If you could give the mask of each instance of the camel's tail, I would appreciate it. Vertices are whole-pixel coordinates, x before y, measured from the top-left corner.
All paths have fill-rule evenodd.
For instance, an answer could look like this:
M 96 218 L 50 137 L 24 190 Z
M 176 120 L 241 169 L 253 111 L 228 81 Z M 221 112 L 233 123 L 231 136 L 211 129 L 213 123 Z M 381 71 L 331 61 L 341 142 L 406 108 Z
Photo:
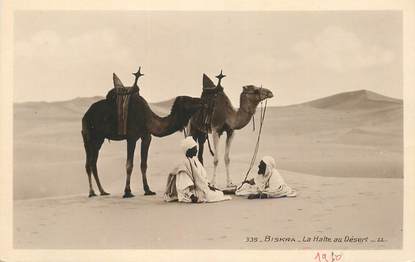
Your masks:
M 89 138 L 90 128 L 89 128 L 90 126 L 88 122 L 88 118 L 86 113 L 82 119 L 82 128 L 81 133 L 85 143 L 85 140 Z
M 88 118 L 88 114 L 85 114 L 83 118 L 82 119 L 82 128 L 81 132 L 83 140 L 86 153 L 88 156 L 89 151 L 89 147 L 91 136 L 91 126 Z

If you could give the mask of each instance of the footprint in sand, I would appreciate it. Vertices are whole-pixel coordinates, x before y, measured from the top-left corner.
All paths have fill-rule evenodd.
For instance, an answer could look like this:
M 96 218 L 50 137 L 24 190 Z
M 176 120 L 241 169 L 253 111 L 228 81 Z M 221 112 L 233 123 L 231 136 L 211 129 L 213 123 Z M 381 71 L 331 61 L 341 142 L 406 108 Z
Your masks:
M 220 239 L 226 239 L 228 237 L 224 235 L 225 236 L 221 236 Z

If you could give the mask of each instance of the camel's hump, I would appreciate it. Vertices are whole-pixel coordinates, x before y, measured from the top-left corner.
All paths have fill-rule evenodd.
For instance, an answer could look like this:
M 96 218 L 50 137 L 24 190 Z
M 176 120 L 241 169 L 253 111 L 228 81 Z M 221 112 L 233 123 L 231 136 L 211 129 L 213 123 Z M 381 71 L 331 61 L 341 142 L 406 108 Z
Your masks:
M 212 80 L 205 74 L 203 74 L 203 89 L 211 89 L 216 87 Z

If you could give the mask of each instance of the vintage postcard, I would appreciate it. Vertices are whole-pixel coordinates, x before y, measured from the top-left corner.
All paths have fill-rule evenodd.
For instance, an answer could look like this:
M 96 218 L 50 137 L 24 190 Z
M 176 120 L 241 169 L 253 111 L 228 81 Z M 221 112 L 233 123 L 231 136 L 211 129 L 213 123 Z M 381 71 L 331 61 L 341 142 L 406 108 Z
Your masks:
M 0 261 L 142 261 L 201 260 L 226 261 L 231 257 L 243 261 L 415 261 L 413 225 L 414 205 L 414 66 L 415 2 L 302 2 L 293 3 L 260 1 L 256 3 L 219 1 L 127 2 L 90 2 L 4 1 L 2 5 L 1 36 L 1 133 L 2 149 Z

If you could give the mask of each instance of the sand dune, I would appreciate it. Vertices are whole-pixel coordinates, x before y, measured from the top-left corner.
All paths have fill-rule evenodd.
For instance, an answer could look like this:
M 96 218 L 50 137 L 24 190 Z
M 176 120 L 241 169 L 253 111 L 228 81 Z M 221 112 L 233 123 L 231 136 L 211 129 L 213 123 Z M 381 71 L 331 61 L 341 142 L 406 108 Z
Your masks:
M 376 109 L 399 106 L 402 106 L 402 102 L 401 100 L 388 97 L 366 90 L 358 90 L 360 91 L 355 91 L 338 94 L 334 95 L 324 98 L 315 100 L 307 103 L 309 105 L 318 108 L 338 110 L 359 110 Z

